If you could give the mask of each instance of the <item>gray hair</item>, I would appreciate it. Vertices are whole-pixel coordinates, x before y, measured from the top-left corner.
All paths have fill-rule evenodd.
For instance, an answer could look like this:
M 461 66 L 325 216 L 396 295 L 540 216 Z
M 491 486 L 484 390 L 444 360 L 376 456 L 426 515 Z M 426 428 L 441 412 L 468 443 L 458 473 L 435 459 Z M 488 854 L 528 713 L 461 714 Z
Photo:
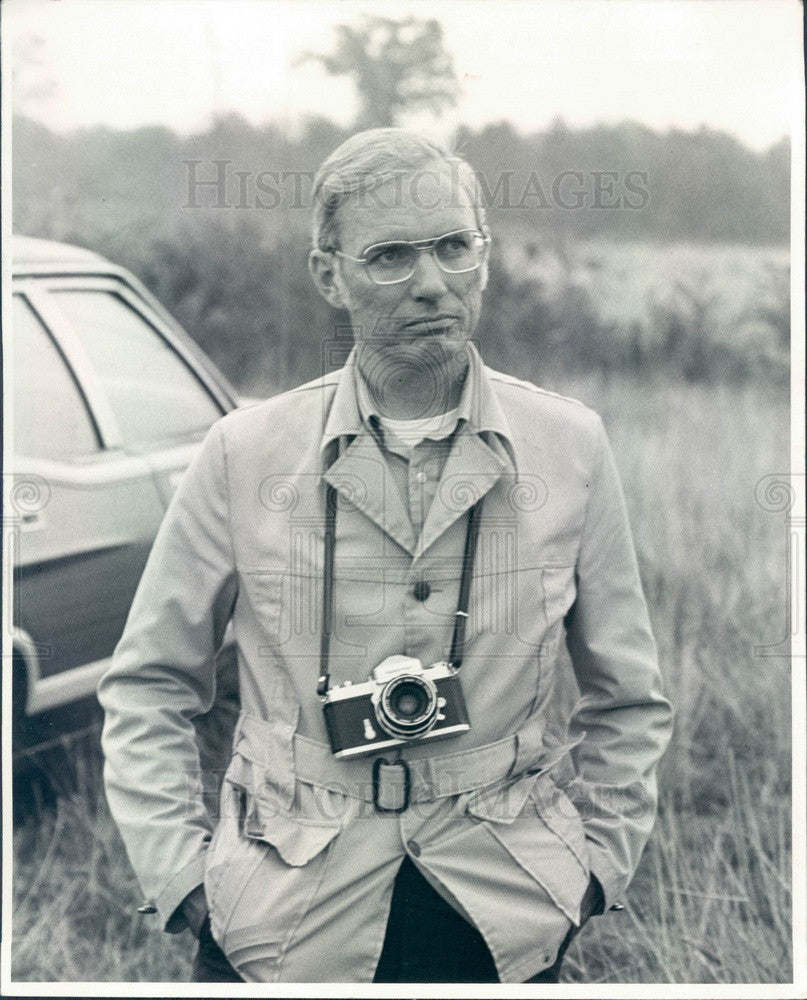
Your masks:
M 340 145 L 321 165 L 314 178 L 312 194 L 313 204 L 312 235 L 313 247 L 324 250 L 338 249 L 339 235 L 337 221 L 338 210 L 347 200 L 435 162 L 446 163 L 453 167 L 460 187 L 470 198 L 479 228 L 486 232 L 486 215 L 477 178 L 473 170 L 465 160 L 422 134 L 401 128 L 377 128 L 357 133 Z

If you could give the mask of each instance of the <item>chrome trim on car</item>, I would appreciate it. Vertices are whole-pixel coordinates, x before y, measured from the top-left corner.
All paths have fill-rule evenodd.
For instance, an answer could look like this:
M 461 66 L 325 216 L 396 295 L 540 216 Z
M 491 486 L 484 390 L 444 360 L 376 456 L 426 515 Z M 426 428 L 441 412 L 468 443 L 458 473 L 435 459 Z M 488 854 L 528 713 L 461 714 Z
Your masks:
M 50 483 L 57 483 L 73 487 L 88 488 L 105 483 L 141 478 L 148 474 L 151 468 L 145 457 L 127 454 L 121 451 L 107 451 L 84 461 L 71 463 L 54 460 L 21 456 L 14 463 L 13 473 L 18 476 L 37 475 L 42 477 Z
M 54 307 L 53 303 L 44 290 L 33 283 L 26 283 L 24 287 L 17 287 L 17 293 L 23 295 L 60 353 L 85 403 L 98 440 L 99 449 L 119 447 L 122 441 L 122 435 L 114 412 L 83 346 L 70 325 Z
M 98 683 L 113 659 L 109 657 L 87 663 L 51 677 L 41 678 L 39 670 L 39 662 L 36 645 L 28 633 L 16 627 L 13 633 L 13 648 L 21 655 L 25 664 L 27 677 L 27 696 L 24 708 L 27 715 L 33 715 L 50 709 L 57 708 L 76 700 L 95 695 Z M 226 627 L 223 644 L 216 657 L 223 657 L 233 653 L 235 648 L 234 632 L 231 621 Z
M 39 677 L 39 659 L 36 645 L 30 635 L 24 630 L 15 626 L 12 631 L 12 648 L 14 653 L 20 656 L 25 667 L 26 675 L 26 701 L 24 707 L 25 711 L 29 713 L 30 693 Z
M 75 700 L 94 695 L 99 680 L 111 663 L 110 657 L 88 663 L 46 678 L 40 678 L 33 689 L 29 691 L 27 714 L 33 714 L 64 705 Z
M 26 699 L 23 707 L 26 715 L 32 715 L 94 694 L 99 679 L 110 663 L 112 658 L 101 659 L 46 678 L 41 676 L 37 646 L 30 634 L 17 626 L 13 631 L 13 649 L 21 658 L 24 664 L 26 673 Z
M 61 274 L 43 276 L 34 283 L 47 295 L 60 290 L 75 290 L 106 291 L 120 296 L 187 365 L 202 387 L 212 398 L 224 414 L 237 405 L 237 393 L 207 355 L 157 299 L 130 273 L 113 269 L 109 273 Z M 206 377 L 200 378 L 199 368 Z M 58 303 L 53 303 L 53 308 L 58 309 Z

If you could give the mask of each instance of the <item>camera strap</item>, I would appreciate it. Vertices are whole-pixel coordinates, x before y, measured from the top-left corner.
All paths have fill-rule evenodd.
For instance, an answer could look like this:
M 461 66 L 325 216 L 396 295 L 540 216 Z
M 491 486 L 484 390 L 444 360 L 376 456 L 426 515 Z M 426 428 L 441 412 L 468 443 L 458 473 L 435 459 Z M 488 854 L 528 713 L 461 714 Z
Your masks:
M 448 662 L 457 670 L 461 667 L 464 650 L 465 634 L 470 596 L 470 589 L 477 546 L 481 513 L 484 498 L 482 497 L 473 506 L 470 511 L 465 543 L 457 609 L 455 613 L 455 622 L 450 653 Z
M 336 520 L 338 501 L 337 490 L 328 483 L 326 490 L 325 506 L 322 622 L 320 648 L 320 673 L 317 685 L 317 695 L 323 698 L 330 688 L 329 654 L 333 615 L 334 558 L 336 535 Z M 473 569 L 478 541 L 480 519 L 484 496 L 470 508 L 464 550 L 457 609 L 454 615 L 454 629 L 448 662 L 458 671 L 462 663 Z
M 325 512 L 323 587 L 322 615 L 320 647 L 320 674 L 317 686 L 317 695 L 323 697 L 330 687 L 329 655 L 330 637 L 332 626 L 333 600 L 334 556 L 336 534 L 336 515 L 338 499 L 337 490 L 329 483 L 326 489 Z

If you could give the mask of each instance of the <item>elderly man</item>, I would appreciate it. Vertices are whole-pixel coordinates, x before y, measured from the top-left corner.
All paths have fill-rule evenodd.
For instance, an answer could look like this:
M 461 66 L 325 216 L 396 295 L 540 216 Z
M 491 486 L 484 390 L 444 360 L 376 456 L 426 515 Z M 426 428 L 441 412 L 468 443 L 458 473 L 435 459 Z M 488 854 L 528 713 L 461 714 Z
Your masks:
M 490 240 L 473 173 L 465 163 L 430 141 L 401 129 L 381 129 L 355 135 L 332 154 L 316 176 L 312 280 L 328 302 L 350 314 L 355 346 L 342 369 L 285 394 L 228 415 L 213 427 L 168 510 L 110 669 L 101 682 L 108 798 L 143 888 L 169 931 L 191 926 L 201 940 L 194 979 L 269 982 L 556 982 L 563 953 L 579 927 L 622 897 L 651 829 L 655 810 L 655 768 L 669 737 L 671 713 L 664 696 L 617 474 L 600 419 L 583 405 L 485 367 L 471 341 L 481 310 Z M 241 708 L 215 830 L 205 809 L 191 719 L 211 706 L 215 688 L 214 658 L 231 621 L 238 652 Z M 569 720 L 554 689 L 564 637 L 581 695 Z

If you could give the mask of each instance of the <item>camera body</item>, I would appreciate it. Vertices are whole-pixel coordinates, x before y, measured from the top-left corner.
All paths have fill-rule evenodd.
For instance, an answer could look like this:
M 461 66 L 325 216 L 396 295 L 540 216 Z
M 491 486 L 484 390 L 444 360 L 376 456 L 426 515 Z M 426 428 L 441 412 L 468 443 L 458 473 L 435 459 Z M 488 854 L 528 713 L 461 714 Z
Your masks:
M 335 757 L 342 759 L 366 755 L 416 740 L 437 739 L 458 735 L 471 729 L 457 670 L 445 661 L 424 668 L 418 659 L 400 655 L 389 657 L 376 667 L 368 681 L 354 684 L 349 682 L 330 688 L 323 697 L 323 710 L 331 747 Z

